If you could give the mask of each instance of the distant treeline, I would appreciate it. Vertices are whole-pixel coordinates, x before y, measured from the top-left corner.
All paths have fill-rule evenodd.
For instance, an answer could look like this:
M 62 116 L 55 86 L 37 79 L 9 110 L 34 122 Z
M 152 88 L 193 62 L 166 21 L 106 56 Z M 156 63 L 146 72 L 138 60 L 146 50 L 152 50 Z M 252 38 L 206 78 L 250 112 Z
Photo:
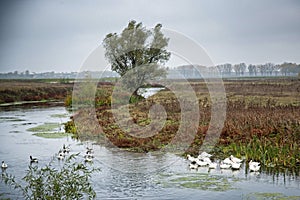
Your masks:
M 300 76 L 300 64 L 292 63 L 284 62 L 286 63 L 278 64 L 268 63 L 255 65 L 251 64 L 248 65 L 244 63 L 234 64 L 229 64 L 229 63 L 213 66 L 203 66 L 195 64 L 196 65 L 185 65 L 174 67 L 167 67 L 167 78 L 173 79 L 188 78 L 201 78 L 203 75 L 208 76 L 215 76 L 220 75 L 224 77 L 241 76 Z M 36 73 L 34 72 L 30 73 L 28 69 L 24 72 L 19 72 L 17 71 L 5 73 L 0 73 L 0 79 L 61 79 L 92 78 L 114 78 L 119 76 L 116 72 L 110 71 L 93 71 L 71 72 L 53 72 Z
M 213 66 L 208 67 L 199 65 L 185 65 L 174 68 L 168 69 L 168 77 L 171 78 L 177 77 L 182 75 L 186 78 L 195 78 L 203 76 L 203 75 L 208 76 L 220 75 L 224 77 L 233 76 L 300 76 L 300 66 L 295 63 L 288 63 L 286 62 L 281 64 L 277 64 L 269 63 L 256 65 L 250 64 L 248 65 L 244 63 L 234 64 L 229 64 L 229 63 Z
M 26 72 L 19 72 L 17 71 L 5 73 L 0 73 L 0 79 L 73 79 L 80 78 L 78 79 L 89 77 L 93 78 L 104 77 L 114 77 L 118 76 L 118 74 L 114 72 L 110 71 L 106 71 L 104 72 L 100 71 L 94 72 L 89 71 L 75 72 L 53 72 L 55 71 L 41 73 L 29 72 L 29 70 L 24 71 Z

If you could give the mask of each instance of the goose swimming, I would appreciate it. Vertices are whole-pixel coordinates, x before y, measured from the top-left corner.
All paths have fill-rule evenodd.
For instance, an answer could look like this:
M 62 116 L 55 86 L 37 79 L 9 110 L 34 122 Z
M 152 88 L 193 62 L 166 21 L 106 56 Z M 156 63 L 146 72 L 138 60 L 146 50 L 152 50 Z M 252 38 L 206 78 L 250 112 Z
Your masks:
M 209 169 L 216 169 L 217 167 L 217 163 L 213 162 L 209 163 L 209 167 L 208 165 Z
M 241 163 L 237 163 L 233 162 L 232 163 L 231 165 L 232 169 L 236 170 L 240 169 Z
M 197 165 L 201 166 L 199 167 L 206 166 L 208 165 L 208 163 L 202 160 L 197 159 L 196 161 Z
M 196 162 L 198 159 L 188 154 L 187 157 L 188 160 L 192 162 Z
M 220 169 L 229 169 L 231 166 L 231 164 L 227 164 L 223 162 L 221 162 L 220 167 Z
M 38 163 L 38 159 L 33 157 L 30 155 L 30 162 L 33 163 Z
M 231 165 L 232 163 L 231 159 L 229 158 L 225 158 L 223 161 L 224 164 Z
M 4 171 L 7 167 L 8 169 L 8 165 L 3 161 L 2 160 L 2 165 L 1 166 Z
M 86 157 L 85 160 L 85 162 L 92 162 L 93 160 L 94 159 L 90 157 Z
M 251 160 L 250 159 L 249 165 L 260 165 L 260 163 L 258 162 L 254 162 Z
M 197 169 L 198 167 L 197 163 L 196 162 L 192 162 L 189 164 L 189 168 L 192 169 Z
M 83 156 L 85 157 L 84 158 L 90 157 L 88 158 L 94 158 L 94 155 L 92 154 L 87 154 Z
M 230 157 L 230 160 L 235 163 L 241 163 L 243 160 L 233 156 L 232 154 Z
M 57 155 L 58 160 L 63 160 L 65 157 L 64 152 L 63 154 L 62 152 Z
M 250 172 L 251 171 L 256 172 L 260 170 L 260 163 L 258 162 L 252 162 L 252 160 L 250 160 L 249 165 Z
M 213 162 L 209 159 L 211 158 L 206 157 L 201 160 L 209 164 Z

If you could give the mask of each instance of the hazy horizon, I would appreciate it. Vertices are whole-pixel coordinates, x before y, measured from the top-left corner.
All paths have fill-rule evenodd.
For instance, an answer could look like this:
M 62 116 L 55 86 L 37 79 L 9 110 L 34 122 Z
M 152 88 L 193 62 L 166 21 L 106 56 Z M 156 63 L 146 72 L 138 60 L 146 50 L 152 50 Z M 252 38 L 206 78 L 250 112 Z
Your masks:
M 266 0 L 262 1 L 254 1 L 246 0 L 240 1 L 228 0 L 224 1 L 209 0 L 199 1 L 193 0 L 185 1 L 173 0 L 160 1 L 156 0 L 152 1 L 147 0 L 135 1 L 131 0 L 117 1 L 69 1 L 65 0 L 55 1 L 13 1 L 0 1 L 1 16 L 0 23 L 1 28 L 0 35 L 0 73 L 15 71 L 45 72 L 49 71 L 62 72 L 77 72 L 89 54 L 102 43 L 103 39 L 107 33 L 114 32 L 118 33 L 133 19 L 144 24 L 148 29 L 158 23 L 162 23 L 163 27 L 182 33 L 202 46 L 215 64 L 229 63 L 234 64 L 244 62 L 248 64 L 263 64 L 269 62 L 280 64 L 284 62 L 300 63 L 300 28 L 299 24 L 300 18 L 300 1 L 293 0 L 279 1 Z

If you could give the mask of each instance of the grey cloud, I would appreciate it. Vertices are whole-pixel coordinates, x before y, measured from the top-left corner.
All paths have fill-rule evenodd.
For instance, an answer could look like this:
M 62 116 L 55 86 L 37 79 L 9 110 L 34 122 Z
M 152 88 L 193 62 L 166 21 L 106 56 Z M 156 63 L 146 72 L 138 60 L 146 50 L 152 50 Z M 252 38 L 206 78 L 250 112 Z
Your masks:
M 246 62 L 263 62 L 267 58 L 274 62 L 280 62 L 286 58 L 295 62 L 300 62 L 300 56 L 294 53 L 300 49 L 299 39 L 300 35 L 300 2 L 295 0 L 280 0 L 276 1 L 268 0 L 263 1 L 255 0 L 205 0 L 201 1 L 195 0 L 182 1 L 178 0 L 141 0 L 137 1 L 133 0 L 89 1 L 70 1 L 66 0 L 56 1 L 42 1 L 33 0 L 29 1 L 1 1 L 0 38 L 1 45 L 0 50 L 0 71 L 7 71 L 16 69 L 21 70 L 26 67 L 33 71 L 47 71 L 50 65 L 54 70 L 67 71 L 77 71 L 89 53 L 101 43 L 106 34 L 110 32 L 120 32 L 132 18 L 142 22 L 148 27 L 153 27 L 157 22 L 162 23 L 163 27 L 173 29 L 189 36 L 205 47 L 216 63 L 227 61 L 233 63 L 241 61 Z

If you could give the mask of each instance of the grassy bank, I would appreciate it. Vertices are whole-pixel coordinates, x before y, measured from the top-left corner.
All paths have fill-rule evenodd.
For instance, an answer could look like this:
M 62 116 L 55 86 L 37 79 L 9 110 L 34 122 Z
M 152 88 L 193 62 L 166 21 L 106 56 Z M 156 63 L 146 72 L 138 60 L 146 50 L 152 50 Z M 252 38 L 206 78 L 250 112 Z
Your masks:
M 64 81 L 56 79 L 32 79 L 28 80 L 0 80 L 1 87 L 0 90 L 0 104 L 7 103 L 27 101 L 47 101 L 51 100 L 60 101 L 64 101 L 68 93 L 70 93 L 73 87 L 72 83 L 65 80 Z
M 296 169 L 300 164 L 300 81 L 297 79 L 277 79 L 224 80 L 227 99 L 227 110 L 225 123 L 217 145 L 214 149 L 216 157 L 221 159 L 231 154 L 238 156 L 244 156 L 248 162 L 251 159 L 261 162 L 264 167 Z M 155 95 L 145 100 L 129 105 L 130 115 L 134 123 L 143 126 L 150 124 L 150 120 L 148 117 L 148 112 L 151 106 L 155 104 L 159 104 L 163 106 L 167 113 L 166 122 L 161 130 L 151 137 L 139 138 L 131 136 L 129 133 L 143 134 L 143 132 L 139 133 L 134 128 L 130 127 L 126 130 L 121 129 L 115 121 L 110 104 L 111 96 L 113 89 L 113 85 L 107 85 L 103 86 L 99 85 L 96 97 L 96 112 L 93 112 L 92 108 L 85 108 L 72 117 L 77 127 L 77 134 L 80 139 L 95 137 L 100 143 L 104 138 L 108 138 L 113 145 L 135 151 L 145 152 L 162 149 L 170 144 L 179 146 L 188 140 L 189 134 L 185 134 L 181 136 L 177 134 L 181 121 L 181 109 L 179 103 L 173 93 L 167 90 L 161 91 Z M 204 138 L 206 135 L 211 116 L 211 103 L 209 94 L 205 83 L 200 81 L 194 81 L 189 83 L 191 84 L 199 100 L 199 108 L 201 116 L 201 120 L 198 127 L 186 127 L 186 133 L 193 129 L 197 128 L 197 133 L 186 152 L 192 154 L 197 155 Z M 178 87 L 185 87 L 184 83 L 178 82 Z M 124 118 L 124 123 L 130 119 Z M 192 102 L 185 102 L 188 104 Z

